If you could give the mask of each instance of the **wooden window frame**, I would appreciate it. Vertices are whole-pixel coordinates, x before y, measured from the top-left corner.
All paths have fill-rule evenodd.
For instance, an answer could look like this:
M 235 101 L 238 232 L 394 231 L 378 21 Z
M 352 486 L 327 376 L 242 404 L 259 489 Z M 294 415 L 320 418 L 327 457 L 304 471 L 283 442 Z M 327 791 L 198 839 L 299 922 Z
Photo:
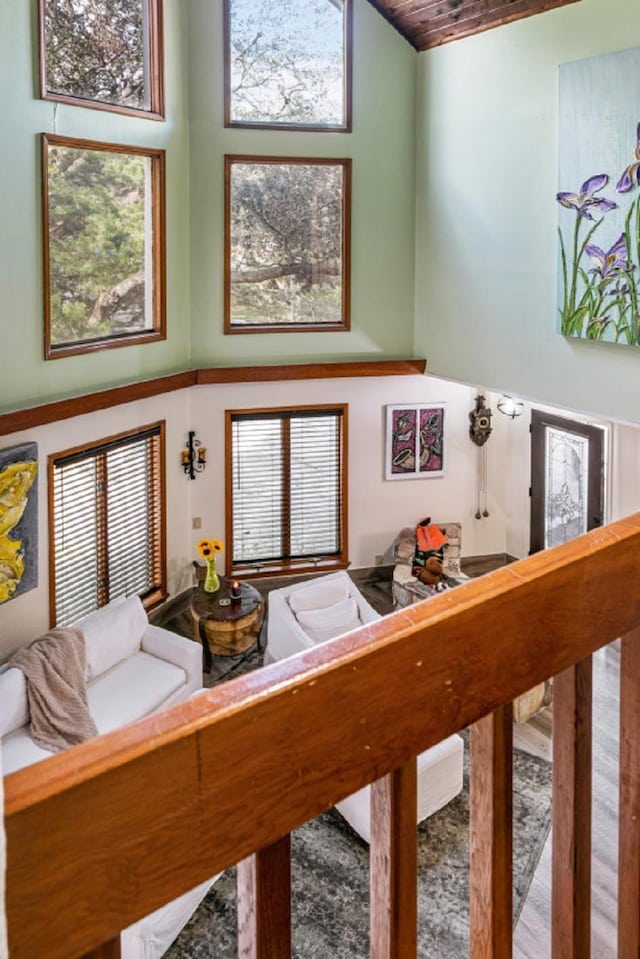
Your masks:
M 100 350 L 118 348 L 166 339 L 166 170 L 165 151 L 160 149 L 81 139 L 42 133 L 41 137 L 42 153 L 43 275 L 44 297 L 44 360 L 50 360 Z M 150 160 L 151 197 L 150 201 L 151 277 L 145 279 L 152 284 L 152 328 L 135 332 L 56 345 L 51 343 L 49 186 L 48 167 L 49 148 L 56 146 L 110 153 L 142 156 Z
M 163 420 L 106 437 L 102 439 L 53 453 L 48 456 L 48 523 L 49 545 L 49 599 L 50 625 L 53 629 L 56 625 L 55 529 L 55 509 L 54 482 L 55 470 L 60 461 L 86 453 L 89 458 L 94 450 L 96 458 L 105 455 L 105 448 L 139 437 L 142 441 L 146 434 L 153 434 L 158 436 L 158 471 L 157 480 L 159 495 L 157 529 L 154 547 L 156 551 L 159 582 L 152 587 L 141 597 L 144 607 L 148 610 L 162 603 L 167 597 L 166 548 L 166 424 Z M 106 534 L 103 533 L 97 547 L 98 555 L 106 542 Z M 107 519 L 98 502 L 98 510 L 103 522 Z M 110 598 L 107 594 L 103 601 L 108 602 Z M 106 557 L 103 553 L 102 561 L 106 564 Z
M 349 564 L 348 555 L 348 403 L 324 404 L 266 408 L 225 410 L 225 533 L 227 546 L 225 575 L 247 579 L 256 579 L 281 573 L 289 575 L 316 572 L 321 573 L 347 568 Z M 327 415 L 336 414 L 340 425 L 339 449 L 340 515 L 340 550 L 338 554 L 311 561 L 307 559 L 293 559 L 253 564 L 249 562 L 233 562 L 233 425 L 235 417 L 268 416 L 276 417 L 314 412 Z M 289 498 L 288 484 L 283 493 L 283 501 Z M 288 530 L 284 530 L 284 539 L 288 537 Z M 286 521 L 287 512 L 285 508 L 283 512 Z
M 353 71 L 353 0 L 344 0 L 345 4 L 343 19 L 343 88 L 344 122 L 339 125 L 319 124 L 258 122 L 246 121 L 235 121 L 231 119 L 231 54 L 230 50 L 231 38 L 230 0 L 223 0 L 224 94 L 224 124 L 225 128 L 281 130 L 313 132 L 344 133 L 352 133 Z
M 351 267 L 351 200 L 352 162 L 350 158 L 293 157 L 289 156 L 261 156 L 237 154 L 226 154 L 224 160 L 224 333 L 230 335 L 324 332 L 349 332 L 351 314 L 350 307 L 351 291 L 350 287 Z M 233 166 L 242 164 L 320 166 L 341 166 L 343 173 L 341 263 L 342 322 L 333 324 L 253 324 L 246 326 L 233 326 L 231 319 L 231 242 L 232 238 L 231 207 L 231 180 Z
M 83 97 L 57 93 L 47 90 L 45 9 L 47 0 L 39 0 L 38 6 L 39 28 L 39 51 L 40 99 L 127 115 L 139 116 L 158 121 L 165 121 L 163 18 L 163 0 L 148 0 L 148 33 L 149 81 L 150 109 L 139 108 L 105 102 Z

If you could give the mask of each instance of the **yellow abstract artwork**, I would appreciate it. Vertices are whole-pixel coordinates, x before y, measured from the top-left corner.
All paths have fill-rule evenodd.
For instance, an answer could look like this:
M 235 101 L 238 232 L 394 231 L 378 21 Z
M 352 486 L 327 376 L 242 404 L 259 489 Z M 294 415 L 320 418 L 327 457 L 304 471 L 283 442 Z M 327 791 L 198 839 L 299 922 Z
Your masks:
M 28 495 L 37 474 L 37 462 L 21 461 L 10 463 L 0 471 L 0 603 L 5 602 L 13 596 L 23 576 L 25 569 L 23 543 L 21 539 L 11 537 L 11 533 L 22 519 L 28 504 Z

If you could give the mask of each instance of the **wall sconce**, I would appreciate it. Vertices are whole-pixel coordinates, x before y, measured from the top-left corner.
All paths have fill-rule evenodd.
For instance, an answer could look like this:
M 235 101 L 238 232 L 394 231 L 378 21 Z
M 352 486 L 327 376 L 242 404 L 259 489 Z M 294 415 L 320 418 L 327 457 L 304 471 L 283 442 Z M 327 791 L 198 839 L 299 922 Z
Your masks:
M 195 431 L 189 431 L 188 436 L 188 440 L 186 448 L 181 451 L 181 461 L 184 472 L 193 480 L 196 478 L 196 472 L 201 472 L 205 469 L 206 463 L 206 450 L 195 437 Z
M 505 394 L 497 401 L 497 407 L 500 412 L 512 419 L 514 419 L 519 416 L 524 412 L 524 404 L 522 401 L 516 400 L 509 395 Z

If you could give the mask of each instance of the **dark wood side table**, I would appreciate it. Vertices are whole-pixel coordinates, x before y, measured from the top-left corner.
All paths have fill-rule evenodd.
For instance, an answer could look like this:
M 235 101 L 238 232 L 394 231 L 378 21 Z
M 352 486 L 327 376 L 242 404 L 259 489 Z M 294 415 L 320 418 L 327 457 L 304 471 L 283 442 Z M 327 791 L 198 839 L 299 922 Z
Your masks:
M 210 672 L 213 655 L 231 656 L 243 653 L 253 647 L 259 637 L 264 615 L 264 602 L 258 590 L 245 581 L 241 583 L 241 598 L 235 601 L 230 595 L 231 580 L 220 576 L 220 588 L 214 593 L 205 592 L 200 583 L 193 589 L 190 606 L 193 622 L 194 639 L 202 643 L 204 656 L 205 669 Z

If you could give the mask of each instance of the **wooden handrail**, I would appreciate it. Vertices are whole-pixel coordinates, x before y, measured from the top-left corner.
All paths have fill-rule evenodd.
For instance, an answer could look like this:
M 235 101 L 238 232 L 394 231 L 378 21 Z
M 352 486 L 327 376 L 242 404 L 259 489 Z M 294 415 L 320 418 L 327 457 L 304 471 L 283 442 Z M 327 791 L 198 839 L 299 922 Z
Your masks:
M 212 689 L 181 704 L 5 777 L 8 869 L 7 904 L 11 959 L 73 959 L 113 940 L 124 927 L 203 880 L 266 847 L 276 847 L 295 828 L 364 785 L 405 766 L 422 750 L 502 707 L 534 685 L 585 660 L 592 652 L 640 625 L 640 594 L 635 588 L 613 589 L 612 583 L 636 584 L 640 576 L 640 514 L 521 561 L 423 603 L 401 610 L 351 634 Z M 637 769 L 626 789 L 627 803 L 638 803 Z M 637 908 L 637 889 L 627 902 L 627 917 Z M 637 873 L 638 855 L 633 852 L 630 863 Z

